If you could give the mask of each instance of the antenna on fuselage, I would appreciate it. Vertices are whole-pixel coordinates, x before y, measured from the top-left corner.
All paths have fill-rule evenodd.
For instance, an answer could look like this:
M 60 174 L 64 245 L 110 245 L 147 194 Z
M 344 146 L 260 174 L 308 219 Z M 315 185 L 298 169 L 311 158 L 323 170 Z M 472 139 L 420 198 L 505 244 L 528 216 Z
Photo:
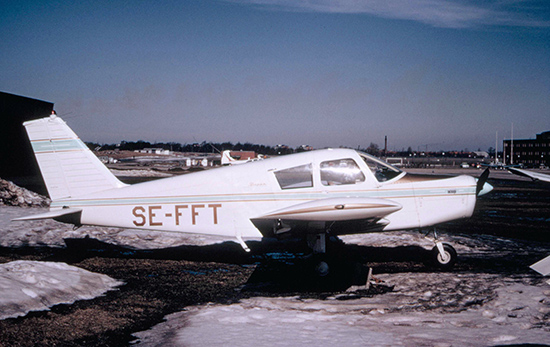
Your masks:
M 218 149 L 211 143 L 208 143 L 212 148 L 220 154 L 222 154 L 222 152 Z

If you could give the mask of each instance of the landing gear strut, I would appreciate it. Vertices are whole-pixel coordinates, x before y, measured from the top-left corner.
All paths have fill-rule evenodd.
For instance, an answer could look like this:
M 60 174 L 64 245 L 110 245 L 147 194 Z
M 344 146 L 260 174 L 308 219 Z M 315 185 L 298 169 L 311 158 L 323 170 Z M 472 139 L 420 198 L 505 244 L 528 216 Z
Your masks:
M 313 275 L 313 282 L 320 288 L 347 288 L 352 285 L 363 285 L 366 283 L 367 269 L 363 266 L 359 255 L 345 248 L 343 244 L 340 240 L 332 238 L 328 232 L 324 231 L 315 233 L 308 234 L 307 239 L 308 245 L 312 252 L 307 261 L 310 275 Z
M 330 272 L 330 268 L 326 253 L 326 233 L 317 233 L 313 234 L 308 234 L 307 238 L 307 242 L 309 247 L 313 252 L 313 269 L 316 276 L 323 277 L 328 276 Z

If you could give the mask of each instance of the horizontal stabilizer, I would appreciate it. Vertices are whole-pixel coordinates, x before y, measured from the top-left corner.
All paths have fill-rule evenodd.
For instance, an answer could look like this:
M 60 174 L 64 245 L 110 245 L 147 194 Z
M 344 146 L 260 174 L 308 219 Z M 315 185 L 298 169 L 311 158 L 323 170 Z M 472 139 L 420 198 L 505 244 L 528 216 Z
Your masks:
M 398 203 L 390 200 L 373 198 L 327 198 L 298 204 L 278 210 L 263 216 L 258 217 L 258 219 L 281 219 L 292 220 L 315 221 L 335 221 L 354 220 L 372 218 L 382 218 L 401 209 L 403 207 Z
M 550 256 L 547 257 L 531 265 L 530 268 L 544 276 L 549 276 L 550 274 Z
M 21 217 L 13 219 L 13 221 L 25 221 L 29 220 L 52 219 L 57 219 L 63 221 L 71 222 L 73 224 L 80 224 L 73 221 L 76 220 L 80 221 L 80 215 L 83 209 L 71 208 L 62 208 L 64 209 L 59 209 L 51 211 L 44 213 Z

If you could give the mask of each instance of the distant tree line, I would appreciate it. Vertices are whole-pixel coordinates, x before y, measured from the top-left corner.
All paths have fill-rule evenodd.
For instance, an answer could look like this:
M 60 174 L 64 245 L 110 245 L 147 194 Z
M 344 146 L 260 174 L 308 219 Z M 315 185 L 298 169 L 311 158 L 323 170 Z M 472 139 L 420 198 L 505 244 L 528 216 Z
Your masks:
M 135 142 L 129 141 L 123 141 L 117 144 L 102 144 L 90 142 L 85 143 L 92 150 L 126 150 L 131 151 L 140 150 L 146 148 L 160 148 L 177 152 L 217 153 L 225 150 L 238 151 L 253 151 L 259 154 L 270 155 L 282 155 L 305 151 L 312 148 L 308 146 L 302 146 L 294 148 L 284 145 L 270 146 L 248 143 L 239 143 L 233 144 L 232 142 L 214 143 L 204 141 L 200 143 L 184 144 L 173 142 L 157 142 L 153 143 L 140 140 Z M 377 157 L 442 157 L 465 158 L 472 158 L 476 155 L 467 149 L 458 151 L 413 151 L 411 147 L 397 151 L 394 150 L 385 152 L 384 149 L 380 149 L 378 145 L 373 142 L 366 148 L 357 147 L 357 149 Z M 489 154 L 494 153 L 494 148 L 489 148 Z
M 86 145 L 92 150 L 126 150 L 131 151 L 140 150 L 146 148 L 160 148 L 177 152 L 217 153 L 225 150 L 238 151 L 253 151 L 260 154 L 273 155 L 279 155 L 288 154 L 301 151 L 300 148 L 295 149 L 282 145 L 274 146 L 276 147 L 249 143 L 239 143 L 234 144 L 230 142 L 216 143 L 207 142 L 187 144 L 183 144 L 175 142 L 157 142 L 153 143 L 140 140 L 138 141 L 123 141 L 117 144 L 102 144 L 91 142 L 86 142 Z

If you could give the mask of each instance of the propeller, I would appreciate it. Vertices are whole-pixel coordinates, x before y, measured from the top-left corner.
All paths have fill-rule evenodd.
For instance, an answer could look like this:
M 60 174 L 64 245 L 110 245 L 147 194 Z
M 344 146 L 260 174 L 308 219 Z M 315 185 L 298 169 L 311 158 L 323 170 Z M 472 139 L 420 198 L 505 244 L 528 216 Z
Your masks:
M 481 191 L 482 191 L 489 176 L 490 172 L 489 168 L 486 168 L 477 181 L 476 190 L 476 196 L 479 196 Z

